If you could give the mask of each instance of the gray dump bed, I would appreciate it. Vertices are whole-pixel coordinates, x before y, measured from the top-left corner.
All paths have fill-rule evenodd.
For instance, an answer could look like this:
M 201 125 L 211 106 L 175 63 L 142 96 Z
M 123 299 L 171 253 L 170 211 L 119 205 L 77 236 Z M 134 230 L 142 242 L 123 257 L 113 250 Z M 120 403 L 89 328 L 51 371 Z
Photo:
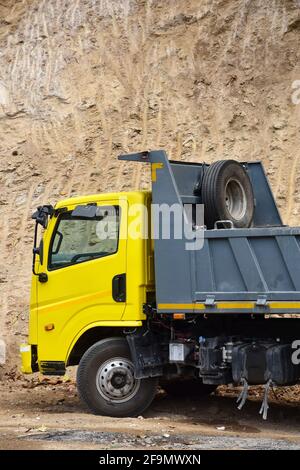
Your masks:
M 155 275 L 157 308 L 160 313 L 178 312 L 221 313 L 300 313 L 300 228 L 292 228 L 283 225 L 261 162 L 249 162 L 245 164 L 252 183 L 255 201 L 253 227 L 245 229 L 223 228 L 204 230 L 204 243 L 202 248 L 197 250 L 187 250 L 187 239 L 164 239 L 161 233 L 155 241 Z M 201 181 L 205 168 L 205 164 L 168 161 L 165 151 L 151 151 L 135 154 L 123 155 L 118 158 L 123 160 L 152 163 L 152 203 L 157 204 L 201 204 L 201 198 L 195 190 Z M 171 217 L 171 234 L 173 221 Z

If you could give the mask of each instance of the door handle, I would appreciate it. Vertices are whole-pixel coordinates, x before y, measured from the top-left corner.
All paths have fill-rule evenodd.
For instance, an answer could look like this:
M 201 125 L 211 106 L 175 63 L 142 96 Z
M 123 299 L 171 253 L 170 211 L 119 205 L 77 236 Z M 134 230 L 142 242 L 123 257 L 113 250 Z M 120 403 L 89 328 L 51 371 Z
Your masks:
M 126 275 L 124 272 L 123 274 L 119 274 L 113 277 L 112 282 L 112 295 L 113 299 L 117 302 L 125 302 L 126 300 Z

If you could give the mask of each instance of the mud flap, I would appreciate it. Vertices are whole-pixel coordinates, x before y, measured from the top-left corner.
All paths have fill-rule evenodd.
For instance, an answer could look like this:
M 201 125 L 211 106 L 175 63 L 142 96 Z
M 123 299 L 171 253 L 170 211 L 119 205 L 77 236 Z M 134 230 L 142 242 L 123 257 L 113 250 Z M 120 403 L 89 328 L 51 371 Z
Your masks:
M 158 377 L 163 375 L 163 359 L 160 344 L 160 337 L 156 335 L 148 330 L 135 334 L 126 336 L 130 349 L 131 355 L 135 370 L 135 378 L 140 379 L 152 377 Z

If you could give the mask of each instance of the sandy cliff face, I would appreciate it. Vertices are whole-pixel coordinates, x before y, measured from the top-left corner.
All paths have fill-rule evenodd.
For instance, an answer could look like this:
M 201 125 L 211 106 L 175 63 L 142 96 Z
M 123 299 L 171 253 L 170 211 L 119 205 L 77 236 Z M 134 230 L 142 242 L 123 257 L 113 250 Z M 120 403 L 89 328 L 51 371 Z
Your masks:
M 0 219 L 0 328 L 8 344 L 9 358 L 15 363 L 18 344 L 26 333 L 33 225 L 29 219 L 34 206 L 71 195 L 131 188 L 148 187 L 148 172 L 141 165 L 119 164 L 115 157 L 121 152 L 163 147 L 175 158 L 209 162 L 222 158 L 234 158 L 242 160 L 263 159 L 286 224 L 299 224 L 300 202 L 300 150 L 299 146 L 300 106 L 292 103 L 293 82 L 300 79 L 300 3 L 292 0 L 185 0 L 18 0 L 3 0 L 0 4 Z

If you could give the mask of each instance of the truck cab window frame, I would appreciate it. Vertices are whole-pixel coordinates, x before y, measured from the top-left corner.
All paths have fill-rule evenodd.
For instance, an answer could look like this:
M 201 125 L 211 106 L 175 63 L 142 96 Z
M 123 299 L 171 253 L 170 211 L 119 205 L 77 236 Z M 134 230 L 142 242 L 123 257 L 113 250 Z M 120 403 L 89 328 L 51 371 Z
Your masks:
M 121 210 L 119 206 L 113 205 L 98 205 L 95 217 L 90 218 L 78 216 L 72 216 L 72 211 L 63 212 L 58 217 L 50 243 L 48 257 L 48 271 L 56 270 L 101 258 L 113 255 L 118 252 L 119 245 L 120 223 L 120 218 Z

